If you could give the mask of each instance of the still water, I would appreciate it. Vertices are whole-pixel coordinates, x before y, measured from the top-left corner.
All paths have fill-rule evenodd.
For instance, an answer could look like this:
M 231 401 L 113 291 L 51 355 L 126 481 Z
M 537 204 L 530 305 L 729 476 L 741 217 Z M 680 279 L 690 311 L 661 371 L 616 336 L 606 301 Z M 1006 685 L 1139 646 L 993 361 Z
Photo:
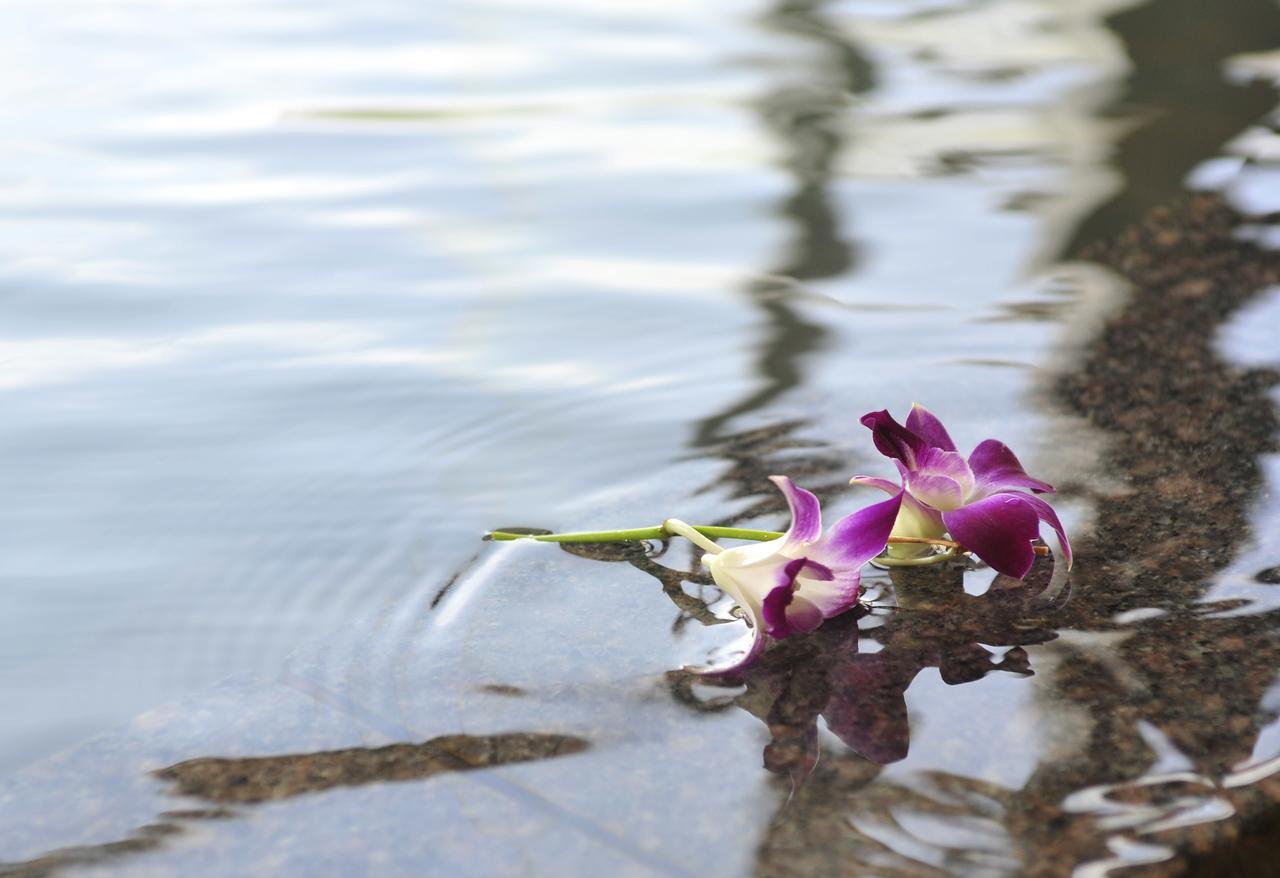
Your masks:
M 1230 305 L 1169 324 L 1167 350 L 1125 350 L 1108 327 L 1155 326 L 1168 308 L 1131 290 L 1141 276 L 1095 249 L 1184 189 L 1213 190 L 1252 214 L 1280 209 L 1275 132 L 1280 9 L 1263 0 L 1216 3 L 1212 20 L 1191 0 L 648 2 L 22 2 L 0 8 L 0 396 L 0 698 L 0 774 L 15 778 L 1 795 L 0 864 L 133 837 L 174 800 L 147 771 L 196 757 L 285 757 L 514 731 L 483 764 L 526 762 L 497 772 L 378 774 L 196 827 L 137 856 L 78 863 L 110 874 L 227 873 L 267 862 L 296 873 L 377 868 L 403 874 L 830 874 L 804 850 L 836 851 L 869 869 L 1017 875 L 1064 835 L 1074 841 L 1045 873 L 1165 859 L 1193 843 L 1171 831 L 1224 823 L 1249 805 L 1212 792 L 1264 783 L 1280 750 L 1270 672 L 1242 684 L 1216 662 L 1171 670 L 1133 645 L 1205 636 L 1197 654 L 1248 653 L 1280 632 L 1274 398 L 1261 375 L 1277 366 L 1277 275 L 1232 276 Z M 871 581 L 877 609 L 775 659 L 737 690 L 690 681 L 676 670 L 722 646 L 735 626 L 681 549 L 608 563 L 545 546 L 482 544 L 484 530 L 509 524 L 572 530 L 686 520 L 780 526 L 767 474 L 787 471 L 843 513 L 868 500 L 843 482 L 882 467 L 856 417 L 915 400 L 941 414 L 963 448 L 997 435 L 1061 492 L 1055 504 L 1083 548 L 1074 581 L 1016 589 L 980 569 L 927 589 L 880 574 Z M 1261 439 L 1227 432 L 1215 455 L 1196 445 L 1159 473 L 1143 468 L 1137 436 L 1209 433 L 1251 411 Z M 1212 682 L 1238 698 L 1190 719 L 1163 710 Z M 1220 530 L 1181 532 L 1175 513 L 1197 503 Z M 1133 792 L 1176 781 L 1188 789 L 1135 805 Z M 1225 744 L 1186 730 L 1218 718 L 1230 729 Z M 1144 375 L 1202 375 L 1192 390 Z M 1269 239 L 1258 222 L 1221 240 Z M 1230 486 L 1209 497 L 1197 478 Z

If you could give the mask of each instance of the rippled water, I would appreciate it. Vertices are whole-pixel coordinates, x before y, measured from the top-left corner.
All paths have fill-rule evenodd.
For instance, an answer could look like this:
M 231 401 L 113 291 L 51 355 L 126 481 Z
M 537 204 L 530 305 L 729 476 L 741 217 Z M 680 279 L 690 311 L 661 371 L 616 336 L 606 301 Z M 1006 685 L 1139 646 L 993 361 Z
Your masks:
M 440 781 L 332 791 L 264 809 L 255 823 L 204 824 L 205 847 L 177 843 L 128 862 L 127 869 L 211 869 L 271 856 L 280 837 L 304 836 L 295 870 L 368 864 L 422 873 L 415 824 L 450 828 L 428 836 L 438 874 L 567 868 L 701 874 L 788 873 L 786 850 L 843 845 L 867 867 L 1015 872 L 1041 837 L 1018 826 L 1039 807 L 1079 816 L 1118 860 L 1166 859 L 1161 820 L 1197 826 L 1227 819 L 1237 806 L 1194 791 L 1124 807 L 1109 791 L 1161 784 L 1243 787 L 1269 775 L 1276 733 L 1255 717 L 1231 741 L 1242 757 L 1212 777 L 1158 711 L 1138 712 L 1126 734 L 1167 761 L 1054 780 L 1053 762 L 1089 765 L 1099 711 L 1128 703 L 1072 696 L 1069 669 L 1088 660 L 1132 681 L 1122 643 L 1146 622 L 1189 614 L 1262 620 L 1248 636 L 1272 636 L 1275 450 L 1256 450 L 1257 475 L 1231 513 L 1252 524 L 1198 593 L 1162 602 L 1084 569 L 1066 608 L 1017 591 L 1006 601 L 979 570 L 936 611 L 952 635 L 888 609 L 828 634 L 831 654 L 864 656 L 820 671 L 884 698 L 845 710 L 876 728 L 841 735 L 840 704 L 822 714 L 820 771 L 793 802 L 796 762 L 759 762 L 794 684 L 784 663 L 737 691 L 703 687 L 668 673 L 727 640 L 713 590 L 679 576 L 685 556 L 604 564 L 544 546 L 483 545 L 486 528 L 517 524 L 566 530 L 687 520 L 780 523 L 765 475 L 788 470 L 844 512 L 866 499 L 842 487 L 849 474 L 879 467 L 855 419 L 865 410 L 920 401 L 942 414 L 963 446 L 997 434 L 1039 475 L 1065 488 L 1057 506 L 1086 547 L 1110 497 L 1148 477 L 1107 452 L 1125 430 L 1073 407 L 1062 382 L 1117 364 L 1092 352 L 1104 325 L 1134 301 L 1113 272 L 1068 261 L 1193 183 L 1256 212 L 1275 211 L 1273 108 L 1280 12 L 1261 0 L 1231 0 L 1208 29 L 1190 0 L 699 3 L 153 3 L 9 3 L 0 13 L 4 132 L 0 147 L 0 388 L 6 411 L 0 435 L 0 659 L 0 768 L 16 771 L 166 702 L 132 727 L 147 743 L 110 749 L 121 761 L 96 787 L 114 816 L 64 816 L 56 774 L 94 775 L 95 751 L 20 774 L 1 803 L 21 828 L 0 861 L 125 837 L 159 813 L 146 769 L 198 756 L 270 756 L 514 730 L 581 736 L 586 753 Z M 1211 334 L 1222 368 L 1275 368 L 1275 296 L 1260 292 Z M 380 838 L 346 839 L 354 814 L 378 814 Z M 905 603 L 910 588 L 880 576 L 876 601 Z M 1264 679 L 1253 703 L 1262 718 L 1278 709 Z

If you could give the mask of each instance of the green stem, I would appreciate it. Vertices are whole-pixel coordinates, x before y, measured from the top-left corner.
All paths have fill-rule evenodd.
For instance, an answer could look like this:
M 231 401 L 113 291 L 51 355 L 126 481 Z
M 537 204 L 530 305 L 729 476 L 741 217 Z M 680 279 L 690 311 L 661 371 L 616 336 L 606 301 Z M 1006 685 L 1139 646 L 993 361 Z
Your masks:
M 659 526 L 618 530 L 533 535 L 494 531 L 487 535 L 489 539 L 500 541 L 527 539 L 543 542 L 568 543 L 591 543 L 665 539 L 674 534 Z M 775 539 L 783 535 L 777 532 L 728 527 L 702 526 L 685 526 L 705 537 L 716 539 L 736 539 L 756 541 L 765 541 Z
M 565 543 L 598 543 L 665 539 L 674 535 L 683 536 L 708 552 L 718 553 L 724 549 L 715 543 L 713 539 L 731 539 L 755 541 L 773 540 L 784 535 L 778 532 L 729 527 L 707 526 L 693 526 L 676 519 L 669 519 L 660 526 L 615 530 L 533 535 L 496 531 L 488 532 L 488 538 L 497 541 L 528 539 L 542 542 Z M 945 547 L 944 552 L 917 558 L 895 558 L 881 556 L 874 559 L 876 564 L 887 567 L 926 566 L 945 562 L 953 558 L 962 551 L 962 547 L 952 541 L 907 537 L 889 537 L 889 543 L 933 544 Z

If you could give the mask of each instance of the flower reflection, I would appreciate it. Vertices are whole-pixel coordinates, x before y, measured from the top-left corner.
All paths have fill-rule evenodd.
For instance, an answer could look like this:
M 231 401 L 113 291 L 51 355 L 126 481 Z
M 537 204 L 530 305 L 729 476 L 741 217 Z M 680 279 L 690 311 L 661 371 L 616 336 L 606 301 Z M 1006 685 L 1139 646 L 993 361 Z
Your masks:
M 1042 558 L 1023 581 L 1000 574 L 985 593 L 976 597 L 963 592 L 963 566 L 897 569 L 892 574 L 900 606 L 876 617 L 879 627 L 858 626 L 858 614 L 849 613 L 808 636 L 790 639 L 765 652 L 753 666 L 711 685 L 746 688 L 729 701 L 765 722 L 771 736 L 762 758 L 767 769 L 800 784 L 813 770 L 819 758 L 819 717 L 840 741 L 871 763 L 883 765 L 904 759 L 911 741 L 905 692 L 923 669 L 936 667 L 946 685 L 968 684 L 999 670 L 1025 677 L 1034 674 L 1025 646 L 1047 642 L 1057 637 L 1048 619 L 1064 597 L 1052 600 L 1049 587 L 1054 562 Z M 687 702 L 692 699 L 691 677 L 685 672 L 671 672 L 672 689 Z

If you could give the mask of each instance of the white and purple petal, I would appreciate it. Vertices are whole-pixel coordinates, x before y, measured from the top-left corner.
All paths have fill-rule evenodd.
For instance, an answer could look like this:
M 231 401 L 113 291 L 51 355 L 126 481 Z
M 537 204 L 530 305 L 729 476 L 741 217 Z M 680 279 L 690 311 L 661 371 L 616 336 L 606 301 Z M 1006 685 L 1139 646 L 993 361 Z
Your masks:
M 818 628 L 825 618 L 821 610 L 815 605 L 806 599 L 797 595 L 791 586 L 780 586 L 766 598 L 763 610 L 765 622 L 764 632 L 773 638 L 780 639 L 796 634 L 806 634 Z
M 855 475 L 850 481 L 850 485 L 859 485 L 877 488 L 891 495 L 897 495 L 902 489 L 902 485 L 886 479 L 875 477 L 860 475 Z
M 835 571 L 825 565 L 808 558 L 799 558 L 791 561 L 782 569 L 777 586 L 766 595 L 763 601 L 761 614 L 765 633 L 776 638 L 811 632 L 826 619 L 846 611 L 857 602 L 860 588 L 860 574 L 858 569 Z
M 825 618 L 832 618 L 847 611 L 856 605 L 861 593 L 861 569 L 844 569 L 835 571 L 835 575 L 830 580 L 806 577 L 802 575 L 798 595 L 817 607 Z
M 782 492 L 788 503 L 791 515 L 791 522 L 784 536 L 783 551 L 817 541 L 822 535 L 822 522 L 820 502 L 814 494 L 798 486 L 788 477 L 779 475 L 769 476 L 771 482 Z
M 968 498 L 972 492 L 975 484 L 975 477 L 968 463 L 963 456 L 957 452 L 944 450 L 939 448 L 929 448 L 918 457 L 916 475 L 944 477 L 954 482 L 959 488 L 963 498 Z
M 938 418 L 922 406 L 913 403 L 912 409 L 907 418 L 905 424 L 906 428 L 923 439 L 932 447 L 948 451 L 958 450 L 947 431 Z
M 958 509 L 943 512 L 943 520 L 952 537 L 1000 573 L 1022 579 L 1030 569 L 1035 557 L 1031 542 L 1039 535 L 1039 516 L 1035 507 L 1027 501 L 1028 495 L 1009 493 L 999 493 Z
M 987 439 L 978 445 L 969 457 L 968 464 L 977 482 L 977 497 L 988 496 L 998 491 L 1016 488 L 1025 488 L 1037 493 L 1053 493 L 1055 489 L 1049 484 L 1028 475 L 1013 451 L 1003 443 L 993 439 Z
M 930 475 L 914 471 L 907 476 L 907 490 L 915 498 L 922 503 L 937 510 L 944 511 L 956 509 L 964 505 L 965 493 L 961 485 L 951 478 L 940 475 Z

